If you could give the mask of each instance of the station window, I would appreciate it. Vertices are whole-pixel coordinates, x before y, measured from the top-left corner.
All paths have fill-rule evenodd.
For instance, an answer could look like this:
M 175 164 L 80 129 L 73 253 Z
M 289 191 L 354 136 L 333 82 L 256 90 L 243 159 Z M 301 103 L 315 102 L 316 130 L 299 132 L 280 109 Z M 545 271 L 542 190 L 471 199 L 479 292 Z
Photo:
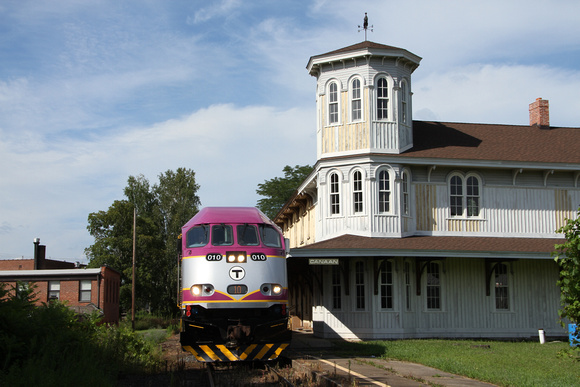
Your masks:
M 427 284 L 426 288 L 427 292 L 427 309 L 432 310 L 441 310 L 441 288 L 440 267 L 439 263 L 435 262 L 430 262 L 427 266 Z
M 340 204 L 339 181 L 339 177 L 337 173 L 332 173 L 330 176 L 330 211 L 331 215 L 335 215 L 340 213 Z
M 363 196 L 362 173 L 359 171 L 355 171 L 353 175 L 353 207 L 354 213 L 359 213 L 363 212 Z
M 389 119 L 388 114 L 389 101 L 388 94 L 388 82 L 386 78 L 379 78 L 377 84 L 377 120 L 385 120 Z
M 359 261 L 355 263 L 355 279 L 356 301 L 356 309 L 361 310 L 365 309 L 365 292 L 364 269 L 364 262 Z
M 332 301 L 333 309 L 341 309 L 342 294 L 341 281 L 341 275 L 339 266 L 332 266 Z
M 380 287 L 381 309 L 393 309 L 393 266 L 391 261 L 387 260 L 381 265 L 382 269 L 380 273 Z
M 351 108 L 352 106 L 351 115 L 351 120 L 356 121 L 361 120 L 362 116 L 362 109 L 361 88 L 361 84 L 360 79 L 357 78 L 352 81 L 351 98 Z
M 409 204 L 410 206 L 409 196 L 410 188 L 409 175 L 407 171 L 403 171 L 402 174 L 402 211 L 403 215 L 409 215 L 410 213 Z
M 495 274 L 494 278 L 495 282 L 495 306 L 496 310 L 509 310 L 509 289 L 508 266 L 505 264 L 498 263 L 495 268 Z
M 338 86 L 336 82 L 332 82 L 329 86 L 328 107 L 328 116 L 329 114 L 328 120 L 329 124 L 334 124 L 338 123 L 339 119 L 339 114 L 338 91 Z
M 480 179 L 473 174 L 469 175 L 465 178 L 461 175 L 456 173 L 451 176 L 449 182 L 450 216 L 467 217 L 480 217 L 481 196 Z
M 390 212 L 390 195 L 391 191 L 390 184 L 390 176 L 388 170 L 381 170 L 379 173 L 378 189 L 379 211 L 381 213 L 386 213 Z

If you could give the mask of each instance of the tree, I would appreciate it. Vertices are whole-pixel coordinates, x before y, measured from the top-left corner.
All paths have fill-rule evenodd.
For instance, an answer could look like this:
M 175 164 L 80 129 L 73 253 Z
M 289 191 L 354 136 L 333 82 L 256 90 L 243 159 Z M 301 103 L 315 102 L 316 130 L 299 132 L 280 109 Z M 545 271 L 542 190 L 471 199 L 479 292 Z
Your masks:
M 577 217 L 575 220 L 567 219 L 567 223 L 556 231 L 565 235 L 566 242 L 562 244 L 556 245 L 555 260 L 559 265 L 560 269 L 560 278 L 557 283 L 561 290 L 561 304 L 562 308 L 559 312 L 561 319 L 567 318 L 571 322 L 576 324 L 580 322 L 580 207 L 577 212 Z
M 293 168 L 287 165 L 283 169 L 284 177 L 276 177 L 258 185 L 257 194 L 267 197 L 258 201 L 257 207 L 272 220 L 292 196 L 300 185 L 312 171 L 313 167 L 309 165 L 301 166 L 297 165 Z
M 175 172 L 169 170 L 159 176 L 160 183 L 151 187 L 148 180 L 142 175 L 129 177 L 124 193 L 127 199 L 115 201 L 108 210 L 89 214 L 87 230 L 96 240 L 86 251 L 90 267 L 98 267 L 107 265 L 121 272 L 122 280 L 120 299 L 122 310 L 130 310 L 131 300 L 133 240 L 133 212 L 136 208 L 136 304 L 139 309 L 166 313 L 174 310 L 176 304 L 177 284 L 177 254 L 176 243 L 181 227 L 199 210 L 200 200 L 196 193 L 199 188 L 195 181 L 195 172 L 181 167 Z

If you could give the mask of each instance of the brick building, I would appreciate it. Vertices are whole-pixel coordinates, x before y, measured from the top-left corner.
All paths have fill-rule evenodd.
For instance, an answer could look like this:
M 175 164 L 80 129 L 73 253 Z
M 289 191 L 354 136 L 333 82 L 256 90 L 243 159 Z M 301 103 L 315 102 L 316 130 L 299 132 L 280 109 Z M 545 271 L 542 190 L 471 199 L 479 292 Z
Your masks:
M 119 303 L 120 273 L 106 266 L 92 269 L 77 267 L 74 263 L 45 259 L 45 246 L 40 245 L 35 240 L 35 259 L 25 259 L 0 260 L 0 282 L 7 284 L 9 289 L 16 287 L 19 282 L 23 286 L 34 286 L 35 299 L 38 305 L 54 300 L 59 300 L 64 302 L 72 309 L 79 313 L 88 313 L 97 312 L 102 314 L 103 318 L 102 322 L 118 324 L 119 318 Z

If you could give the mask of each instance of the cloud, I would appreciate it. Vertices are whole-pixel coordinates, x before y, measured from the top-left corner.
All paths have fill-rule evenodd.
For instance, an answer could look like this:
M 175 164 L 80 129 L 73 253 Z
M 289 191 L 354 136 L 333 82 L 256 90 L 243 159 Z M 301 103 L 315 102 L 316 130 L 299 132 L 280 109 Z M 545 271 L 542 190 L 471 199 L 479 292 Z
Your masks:
M 0 205 L 0 212 L 8 219 L 18 219 L 18 224 L 3 223 L 0 230 L 4 238 L 17 238 L 16 242 L 26 246 L 27 240 L 39 237 L 51 244 L 61 246 L 58 250 L 68 253 L 64 258 L 78 258 L 78 253 L 91 244 L 91 238 L 85 230 L 87 217 L 90 212 L 105 210 L 114 200 L 123 199 L 123 190 L 130 175 L 144 174 L 153 184 L 160 173 L 182 167 L 193 169 L 196 173 L 196 180 L 201 186 L 199 194 L 203 205 L 255 205 L 258 198 L 255 192 L 257 185 L 265 180 L 280 175 L 284 165 L 315 163 L 315 129 L 312 124 L 314 109 L 293 109 L 282 110 L 267 106 L 255 106 L 241 107 L 229 104 L 209 106 L 182 117 L 143 127 L 122 128 L 117 132 L 109 132 L 86 139 L 66 135 L 47 144 L 43 138 L 29 139 L 30 148 L 14 151 L 10 143 L 0 140 L 0 176 L 0 191 L 8 193 Z

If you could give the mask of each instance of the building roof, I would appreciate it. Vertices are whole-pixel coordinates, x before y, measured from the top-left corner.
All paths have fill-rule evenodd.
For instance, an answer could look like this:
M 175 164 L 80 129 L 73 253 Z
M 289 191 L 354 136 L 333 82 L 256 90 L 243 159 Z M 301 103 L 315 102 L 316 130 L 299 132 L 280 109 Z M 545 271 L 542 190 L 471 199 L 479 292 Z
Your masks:
M 565 239 L 543 238 L 473 237 L 455 236 L 415 236 L 403 238 L 387 238 L 367 237 L 352 235 L 344 235 L 335 238 L 292 249 L 290 253 L 292 257 L 332 257 L 405 256 L 434 257 L 496 258 L 520 258 L 551 259 L 551 253 L 555 251 L 555 245 L 564 243 Z
M 404 50 L 397 47 L 381 44 L 370 41 L 363 41 L 358 43 L 345 47 L 335 50 L 322 54 L 311 57 L 315 58 L 324 56 L 337 54 L 346 52 L 355 51 L 363 49 L 372 49 L 395 50 Z
M 552 127 L 548 129 L 540 129 L 535 126 L 521 125 L 483 124 L 413 121 L 413 148 L 400 155 L 405 157 L 464 159 L 548 163 L 569 163 L 580 164 L 580 153 L 577 149 L 580 145 L 580 128 L 572 128 Z
M 369 57 L 373 56 L 398 58 L 406 63 L 411 64 L 413 71 L 417 68 L 422 58 L 404 49 L 368 41 L 364 41 L 352 45 L 335 50 L 322 54 L 310 57 L 306 67 L 309 73 L 313 75 L 318 72 L 317 68 L 319 65 L 335 61 L 349 60 L 358 57 Z

